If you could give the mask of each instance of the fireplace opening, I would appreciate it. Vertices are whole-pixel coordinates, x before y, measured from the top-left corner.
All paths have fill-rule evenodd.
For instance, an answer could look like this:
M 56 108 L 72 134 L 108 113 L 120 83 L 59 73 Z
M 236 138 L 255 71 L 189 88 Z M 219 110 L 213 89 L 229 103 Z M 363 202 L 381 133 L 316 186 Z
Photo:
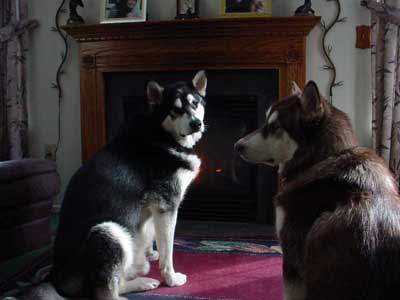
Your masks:
M 278 98 L 278 72 L 274 70 L 218 70 L 207 72 L 208 82 L 205 122 L 207 126 L 207 131 L 195 149 L 202 161 L 201 172 L 190 188 L 180 209 L 179 218 L 189 220 L 242 222 L 272 224 L 273 211 L 272 199 L 277 189 L 277 176 L 276 171 L 270 168 L 261 168 L 244 162 L 233 150 L 234 143 L 240 138 L 257 128 L 264 122 L 266 109 Z M 163 85 L 174 81 L 191 80 L 196 71 L 179 71 L 167 72 L 143 72 L 105 73 L 106 101 L 106 127 L 107 141 L 111 140 L 118 132 L 120 127 L 125 119 L 144 112 L 146 108 L 146 83 L 150 80 L 154 80 Z

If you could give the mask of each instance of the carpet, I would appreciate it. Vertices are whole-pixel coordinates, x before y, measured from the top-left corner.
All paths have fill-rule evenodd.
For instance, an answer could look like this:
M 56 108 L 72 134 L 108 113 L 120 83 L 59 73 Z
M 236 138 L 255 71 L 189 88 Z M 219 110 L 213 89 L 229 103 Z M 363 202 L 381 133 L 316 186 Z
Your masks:
M 188 274 L 188 281 L 184 286 L 171 288 L 163 286 L 151 291 L 140 293 L 133 293 L 124 296 L 131 300 L 147 300 L 152 299 L 157 300 L 174 299 L 215 300 L 259 300 L 264 299 L 275 300 L 282 299 L 282 260 L 280 248 L 276 240 L 264 238 L 250 239 L 227 238 L 219 239 L 192 237 L 180 237 L 175 239 L 174 264 L 176 271 Z M 51 255 L 48 251 L 12 277 L 0 282 L 0 295 L 7 291 L 7 295 L 11 295 L 26 287 L 39 281 L 45 276 L 51 263 Z M 157 262 L 152 262 L 151 273 L 147 276 L 160 280 Z

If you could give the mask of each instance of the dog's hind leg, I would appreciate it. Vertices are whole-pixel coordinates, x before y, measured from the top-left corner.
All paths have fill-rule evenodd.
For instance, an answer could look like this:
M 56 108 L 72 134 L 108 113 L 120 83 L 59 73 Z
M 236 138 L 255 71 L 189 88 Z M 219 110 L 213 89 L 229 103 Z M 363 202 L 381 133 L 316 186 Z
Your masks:
M 157 248 L 158 248 L 160 256 L 159 257 L 159 266 L 161 274 L 165 281 L 168 286 L 180 286 L 186 283 L 187 278 L 185 274 L 180 273 L 176 273 L 173 266 L 173 249 L 174 235 L 177 218 L 177 208 L 173 210 L 162 211 L 158 208 L 152 209 L 155 228 Z
M 96 300 L 120 300 L 120 286 L 124 281 L 125 274 L 133 262 L 133 242 L 131 236 L 128 231 L 118 224 L 113 222 L 106 222 L 95 226 L 91 230 L 87 239 L 85 247 L 85 255 L 87 266 L 88 281 L 91 292 Z

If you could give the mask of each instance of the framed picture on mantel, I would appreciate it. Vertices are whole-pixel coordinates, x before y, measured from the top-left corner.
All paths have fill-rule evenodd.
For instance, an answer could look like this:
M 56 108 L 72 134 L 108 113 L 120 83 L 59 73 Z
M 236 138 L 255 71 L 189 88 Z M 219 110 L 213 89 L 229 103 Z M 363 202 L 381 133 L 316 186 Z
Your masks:
M 224 17 L 262 17 L 271 16 L 271 0 L 220 0 L 220 15 Z
M 147 0 L 101 0 L 100 15 L 100 23 L 114 23 L 137 22 L 142 22 L 146 20 L 147 4 Z
M 176 8 L 177 10 L 176 19 L 189 19 L 198 18 L 199 14 L 198 13 L 199 4 L 199 0 L 177 0 Z

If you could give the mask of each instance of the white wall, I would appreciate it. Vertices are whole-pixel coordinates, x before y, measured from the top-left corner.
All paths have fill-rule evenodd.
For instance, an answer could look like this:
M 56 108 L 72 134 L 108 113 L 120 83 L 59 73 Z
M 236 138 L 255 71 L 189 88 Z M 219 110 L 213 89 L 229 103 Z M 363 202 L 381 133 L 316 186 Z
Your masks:
M 342 0 L 342 16 L 347 17 L 347 22 L 337 24 L 328 35 L 327 42 L 333 45 L 332 57 L 337 69 L 337 81 L 344 81 L 344 86 L 335 88 L 333 102 L 338 108 L 344 111 L 350 116 L 357 134 L 362 145 L 367 146 L 371 145 L 371 103 L 370 75 L 371 71 L 370 56 L 370 50 L 363 50 L 355 48 L 356 38 L 356 26 L 370 23 L 370 15 L 368 10 L 360 6 L 360 1 L 356 0 Z M 330 79 L 330 73 L 321 68 L 325 63 L 320 44 L 322 33 L 321 28 L 317 27 L 310 34 L 308 38 L 307 53 L 307 79 L 316 81 L 325 96 L 329 96 L 328 87 L 328 82 Z M 336 7 L 333 1 L 322 0 L 318 1 L 313 1 L 313 7 L 317 15 L 321 16 L 326 22 L 330 22 L 336 12 Z M 295 1 L 274 1 L 278 4 L 274 7 L 277 15 L 284 15 L 288 12 L 293 12 L 300 1 Z
M 58 35 L 50 30 L 54 23 L 54 17 L 57 7 L 61 1 L 47 0 L 30 0 L 30 17 L 39 20 L 41 26 L 32 33 L 28 57 L 28 95 L 30 103 L 30 113 L 29 117 L 30 129 L 30 152 L 33 157 L 43 157 L 44 144 L 56 143 L 57 133 L 57 94 L 50 86 L 54 81 L 56 70 L 60 61 L 60 53 L 62 49 L 62 42 Z M 348 17 L 348 22 L 338 25 L 330 34 L 328 40 L 334 47 L 332 55 L 337 67 L 338 80 L 344 80 L 344 86 L 334 90 L 334 104 L 350 115 L 362 145 L 370 146 L 370 129 L 371 115 L 370 92 L 370 51 L 355 49 L 355 26 L 369 23 L 369 14 L 367 10 L 359 6 L 360 0 L 342 0 L 343 16 Z M 81 147 L 80 136 L 79 72 L 78 53 L 78 45 L 71 39 L 70 55 L 65 68 L 66 73 L 63 77 L 64 95 L 62 106 L 62 138 L 61 147 L 58 154 L 58 168 L 62 178 L 63 190 L 76 169 L 80 166 Z M 329 73 L 322 69 L 324 62 L 320 45 L 321 33 L 320 28 L 315 28 L 311 33 L 308 39 L 307 56 L 307 79 L 315 80 L 326 96 L 329 77 Z M 175 15 L 175 8 L 176 0 L 148 0 L 148 9 L 149 19 L 154 20 L 172 19 Z M 296 7 L 302 4 L 302 0 L 273 0 L 273 15 L 280 16 L 292 15 Z M 85 8 L 78 10 L 88 23 L 98 22 L 98 7 L 101 0 L 84 0 Z M 201 17 L 218 17 L 219 9 L 219 0 L 202 0 L 199 8 Z M 317 14 L 329 21 L 334 13 L 335 7 L 333 3 L 326 0 L 314 1 L 313 6 Z M 65 24 L 66 15 L 60 23 Z

